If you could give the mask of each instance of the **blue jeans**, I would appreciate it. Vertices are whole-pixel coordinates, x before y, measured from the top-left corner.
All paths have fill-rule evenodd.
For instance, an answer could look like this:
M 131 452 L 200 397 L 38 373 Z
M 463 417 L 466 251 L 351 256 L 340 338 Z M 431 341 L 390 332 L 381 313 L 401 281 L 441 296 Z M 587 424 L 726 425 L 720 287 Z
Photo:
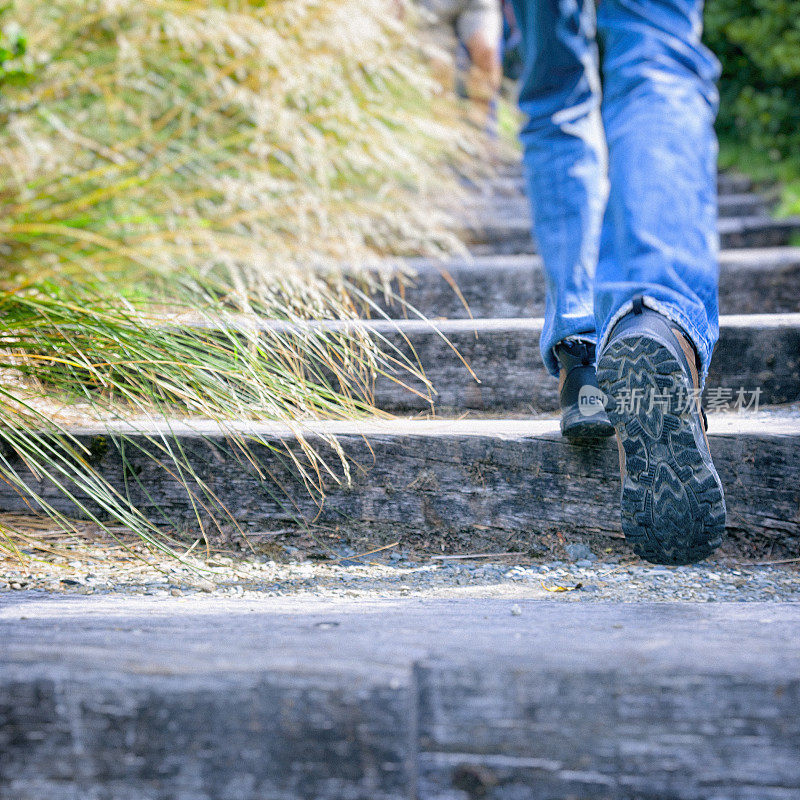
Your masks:
M 600 0 L 596 13 L 594 0 L 513 0 L 523 40 L 524 70 L 521 78 L 519 105 L 528 118 L 521 132 L 526 180 L 533 210 L 535 236 L 544 262 L 547 284 L 545 321 L 540 345 L 545 363 L 554 376 L 559 371 L 552 347 L 565 337 L 576 336 L 596 342 L 600 351 L 614 322 L 630 310 L 632 298 L 640 293 L 648 305 L 676 322 L 693 342 L 701 360 L 703 382 L 718 334 L 718 249 L 716 179 L 717 144 L 713 126 L 719 100 L 715 85 L 720 64 L 701 42 L 702 0 Z M 598 44 L 602 52 L 602 92 Z

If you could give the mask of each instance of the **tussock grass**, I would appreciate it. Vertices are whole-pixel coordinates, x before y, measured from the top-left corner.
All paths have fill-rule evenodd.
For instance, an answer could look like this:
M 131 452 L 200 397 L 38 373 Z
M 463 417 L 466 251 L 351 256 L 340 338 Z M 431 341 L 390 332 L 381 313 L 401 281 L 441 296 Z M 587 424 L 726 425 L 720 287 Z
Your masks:
M 0 24 L 13 56 L 0 66 L 0 473 L 0 479 L 16 487 L 34 508 L 70 525 L 55 505 L 31 489 L 25 478 L 31 474 L 54 483 L 98 523 L 128 525 L 155 547 L 170 548 L 168 538 L 91 467 L 91 460 L 50 410 L 54 397 L 96 419 L 172 416 L 296 420 L 370 413 L 370 380 L 397 358 L 355 331 L 259 334 L 241 323 L 242 315 L 289 321 L 354 318 L 364 298 L 351 281 L 351 271 L 393 254 L 440 254 L 455 245 L 429 198 L 455 189 L 442 166 L 468 144 L 455 118 L 454 105 L 441 96 L 422 64 L 409 26 L 393 18 L 393 0 L 265 0 L 258 2 L 195 0 L 90 0 L 18 0 L 0 10 Z M 318 490 L 320 470 L 347 481 L 347 463 L 328 464 L 305 442 L 305 461 L 294 466 L 311 491 Z M 204 493 L 177 449 L 160 441 L 164 470 L 186 476 L 186 492 Z M 189 312 L 211 322 L 206 328 L 158 324 Z M 213 516 L 226 516 L 207 494 L 196 501 Z
M 441 97 L 433 104 L 434 87 L 418 61 L 409 28 L 391 18 L 392 0 L 272 0 L 254 3 L 195 0 L 147 0 L 142 3 L 19 0 L 1 19 L 13 18 L 27 34 L 28 79 L 3 88 L 0 115 L 0 196 L 3 200 L 0 228 L 4 266 L 28 274 L 31 267 L 78 275 L 100 271 L 109 279 L 150 278 L 153 270 L 217 276 L 233 288 L 270 294 L 281 275 L 294 287 L 299 274 L 306 283 L 310 267 L 360 263 L 388 253 L 435 252 L 450 242 L 425 197 L 444 190 L 441 161 L 458 148 L 451 107 Z

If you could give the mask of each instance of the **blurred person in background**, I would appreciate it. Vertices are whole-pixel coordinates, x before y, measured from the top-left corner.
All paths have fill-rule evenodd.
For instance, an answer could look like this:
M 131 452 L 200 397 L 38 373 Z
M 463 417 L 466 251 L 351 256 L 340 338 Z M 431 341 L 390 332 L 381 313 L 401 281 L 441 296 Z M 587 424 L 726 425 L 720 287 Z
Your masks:
M 699 397 L 718 336 L 717 144 L 714 131 L 719 63 L 701 41 L 703 0 L 599 0 L 519 0 L 512 0 L 521 38 L 523 67 L 519 87 L 519 107 L 526 116 L 521 132 L 525 176 L 533 213 L 534 230 L 546 273 L 546 311 L 540 346 L 546 366 L 560 380 L 563 434 L 578 438 L 618 435 L 622 476 L 622 527 L 638 554 L 658 563 L 689 563 L 705 557 L 721 542 L 726 517 L 722 486 L 711 459 Z
M 451 53 L 456 52 L 456 86 L 462 96 L 468 97 L 474 106 L 476 113 L 470 116 L 476 123 L 484 127 L 491 136 L 497 136 L 497 100 L 502 78 L 501 55 L 501 44 L 503 33 L 503 19 L 500 0 L 419 0 L 419 4 L 427 13 L 429 25 L 444 35 Z M 462 84 L 459 74 L 466 74 L 466 81 Z

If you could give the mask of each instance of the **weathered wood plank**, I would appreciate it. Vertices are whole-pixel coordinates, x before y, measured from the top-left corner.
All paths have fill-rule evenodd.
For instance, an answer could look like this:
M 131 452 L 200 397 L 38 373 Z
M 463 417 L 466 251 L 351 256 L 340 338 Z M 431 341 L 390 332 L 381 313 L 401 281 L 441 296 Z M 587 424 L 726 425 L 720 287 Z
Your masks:
M 468 410 L 494 414 L 506 412 L 525 413 L 558 411 L 557 382 L 546 372 L 538 347 L 542 319 L 506 319 L 463 320 L 385 320 L 317 321 L 301 324 L 264 321 L 254 323 L 265 335 L 304 336 L 349 330 L 374 337 L 384 351 L 390 353 L 397 363 L 385 365 L 372 384 L 375 406 L 393 412 L 423 411 L 452 414 Z M 707 395 L 719 397 L 718 408 L 740 395 L 748 402 L 758 393 L 757 405 L 786 403 L 800 399 L 800 314 L 761 314 L 721 317 L 720 336 L 707 381 Z M 409 372 L 408 365 L 424 369 L 425 381 Z M 718 392 L 728 392 L 727 401 Z
M 582 800 L 681 799 L 795 800 L 798 784 L 798 694 L 800 614 L 792 604 L 597 603 L 526 599 L 515 593 L 521 613 L 512 617 L 507 598 L 350 601 L 325 597 L 269 597 L 13 596 L 0 611 L 0 799 L 5 800 L 73 800 L 77 798 L 229 800 L 340 800 L 577 798 Z
M 248 672 L 225 669 L 171 676 L 178 654 L 171 659 L 150 658 L 155 674 L 105 670 L 101 654 L 93 668 L 32 678 L 28 668 L 13 681 L 6 673 L 0 681 L 0 800 L 72 800 L 91 797 L 123 799 L 262 800 L 268 798 L 339 800 L 400 800 L 408 797 L 410 774 L 407 694 L 388 681 L 381 685 L 360 676 L 331 674 L 307 664 L 298 670 Z
M 530 220 L 530 207 L 527 197 L 519 195 L 517 196 L 480 196 L 461 201 L 454 209 L 458 217 L 466 220 L 465 230 L 474 232 L 482 230 L 482 225 L 485 220 L 495 220 L 497 225 L 500 220 L 519 220 L 521 224 Z M 772 200 L 763 195 L 755 193 L 739 193 L 720 196 L 718 204 L 718 213 L 721 218 L 762 216 L 767 215 L 774 204 Z
M 488 194 L 511 196 L 524 194 L 526 190 L 525 182 L 522 176 L 522 169 L 520 165 L 499 171 L 498 177 L 487 182 L 482 186 Z M 753 183 L 747 176 L 729 172 L 723 172 L 718 175 L 717 185 L 719 196 L 744 193 L 753 191 Z
M 406 266 L 409 282 L 402 290 L 402 296 L 408 304 L 430 318 L 470 318 L 540 317 L 544 315 L 544 279 L 540 257 L 535 255 L 495 255 L 445 260 L 409 259 Z M 722 314 L 780 313 L 800 312 L 800 247 L 779 247 L 759 249 L 725 250 L 720 255 L 720 310 Z M 390 317 L 414 316 L 399 301 L 377 295 L 375 300 Z M 454 283 L 462 297 L 453 288 Z
M 747 176 L 728 171 L 719 173 L 717 181 L 718 193 L 721 195 L 730 194 L 734 194 L 752 191 L 753 187 L 752 180 Z
M 773 247 L 790 245 L 795 237 L 800 233 L 800 218 L 774 219 L 763 215 L 720 219 L 718 223 L 720 246 L 725 249 L 734 248 Z M 504 219 L 485 219 L 465 231 L 465 239 L 474 255 L 536 253 L 536 247 L 531 237 L 529 218 L 518 218 Z
M 352 483 L 338 483 L 323 471 L 321 479 L 327 495 L 322 508 L 297 478 L 297 469 L 288 454 L 309 463 L 294 433 L 281 424 L 231 425 L 248 440 L 248 458 L 243 457 L 240 443 L 211 423 L 149 425 L 148 431 L 178 438 L 185 459 L 206 490 L 193 486 L 199 498 L 210 504 L 212 494 L 246 530 L 301 529 L 304 522 L 336 528 L 339 539 L 384 544 L 399 540 L 444 551 L 535 550 L 537 537 L 557 535 L 617 536 L 619 479 L 616 447 L 612 439 L 586 448 L 570 444 L 559 435 L 556 422 L 479 421 L 413 422 L 399 420 L 325 423 L 310 427 L 306 434 L 339 476 L 338 456 L 320 435 L 334 435 L 351 463 Z M 711 448 L 726 490 L 729 531 L 743 548 L 771 542 L 777 552 L 796 553 L 800 544 L 800 421 L 797 416 L 729 414 L 711 417 Z M 156 447 L 135 431 L 123 426 L 124 440 L 95 429 L 75 429 L 75 435 L 87 446 L 92 464 L 152 520 L 197 533 L 197 521 L 185 489 L 149 456 Z M 5 484 L 0 487 L 0 511 L 25 511 L 23 501 Z M 78 513 L 50 484 L 34 484 L 44 497 L 67 513 Z M 34 481 L 15 454 L 7 452 L 6 457 L 27 480 Z
M 574 658 L 573 670 L 547 668 L 552 659 L 542 653 L 539 668 L 529 663 L 471 663 L 461 667 L 446 663 L 422 665 L 416 669 L 420 714 L 420 799 L 447 800 L 453 797 L 479 797 L 491 800 L 574 798 L 585 800 L 704 800 L 714 797 L 742 800 L 790 800 L 800 794 L 800 720 L 795 710 L 800 699 L 800 678 L 789 672 L 777 678 L 658 669 L 644 654 L 613 671 Z M 576 620 L 579 629 L 567 647 L 583 648 L 583 626 Z M 533 635 L 531 645 L 537 647 L 539 638 Z
M 412 361 L 418 359 L 435 391 L 431 393 L 422 382 L 395 372 L 404 384 L 379 375 L 373 388 L 377 407 L 394 411 L 435 411 L 442 413 L 476 410 L 490 413 L 552 411 L 558 410 L 557 385 L 544 368 L 538 342 L 542 323 L 540 319 L 444 320 L 433 323 L 409 320 L 396 322 L 376 321 L 368 325 L 368 329 L 378 333 Z M 774 315 L 765 314 L 725 317 L 721 318 L 720 337 L 712 362 L 706 391 L 710 395 L 720 390 L 730 391 L 733 399 L 742 388 L 748 397 L 759 390 L 759 405 L 785 403 L 800 399 L 800 314 Z

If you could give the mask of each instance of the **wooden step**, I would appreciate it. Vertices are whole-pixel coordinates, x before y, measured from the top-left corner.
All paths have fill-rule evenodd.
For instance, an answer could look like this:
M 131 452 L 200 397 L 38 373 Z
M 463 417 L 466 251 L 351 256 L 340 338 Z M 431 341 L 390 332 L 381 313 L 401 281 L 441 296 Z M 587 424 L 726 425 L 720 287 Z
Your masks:
M 793 638 L 798 633 L 796 620 L 782 627 L 767 604 L 748 608 L 749 614 L 763 613 L 763 664 L 730 671 L 735 654 L 726 650 L 735 640 L 719 638 L 726 626 L 705 625 L 700 607 L 676 609 L 669 623 L 663 616 L 671 606 L 665 602 L 654 614 L 652 608 L 634 603 L 627 621 L 613 623 L 614 608 L 592 610 L 591 616 L 609 613 L 604 631 L 594 629 L 584 607 L 573 605 L 561 613 L 561 633 L 548 635 L 547 609 L 531 604 L 523 604 L 521 616 L 545 614 L 541 628 L 516 632 L 532 655 L 501 658 L 502 650 L 487 658 L 446 656 L 416 664 L 414 682 L 419 692 L 419 797 L 435 800 L 464 796 L 490 800 L 576 798 L 583 800 L 696 800 L 712 798 L 746 800 L 789 800 L 800 794 L 800 722 L 793 706 L 800 701 L 800 681 L 784 668 L 798 659 L 797 647 L 775 651 L 767 643 L 776 625 Z M 628 646 L 628 640 L 645 636 L 655 651 L 651 656 Z M 698 671 L 692 666 L 702 655 L 708 657 Z M 662 662 L 655 652 L 667 655 Z M 466 786 L 474 791 L 461 795 Z M 695 622 L 706 630 L 693 629 Z
M 543 322 L 542 318 L 507 318 L 501 319 L 319 321 L 302 324 L 258 322 L 254 330 L 300 337 L 344 331 L 369 335 L 398 363 L 374 377 L 372 401 L 377 408 L 394 413 L 422 412 L 450 415 L 471 411 L 498 416 L 510 413 L 527 415 L 559 410 L 557 383 L 544 368 L 538 345 Z M 800 313 L 722 316 L 720 320 L 720 335 L 707 380 L 707 402 L 713 395 L 721 402 L 741 396 L 744 403 L 779 404 L 800 400 Z M 403 363 L 424 371 L 425 379 L 414 377 Z
M 146 421 L 69 429 L 86 446 L 90 463 L 152 520 L 196 537 L 199 533 L 195 506 L 183 485 L 152 458 L 162 456 L 152 437 L 175 441 L 202 486 L 194 484 L 195 500 L 225 508 L 244 530 L 304 532 L 303 525 L 359 547 L 379 546 L 398 541 L 439 552 L 475 552 L 536 551 L 545 537 L 586 536 L 597 546 L 620 546 L 618 453 L 613 438 L 591 446 L 576 446 L 561 437 L 555 420 L 523 421 L 499 420 L 417 421 L 399 419 L 319 423 L 292 427 L 277 423 L 231 423 L 223 427 L 212 421 Z M 800 541 L 800 414 L 789 412 L 710 415 L 710 446 L 725 489 L 730 533 L 737 547 L 769 546 L 775 554 L 797 554 Z M 300 431 L 317 448 L 339 481 L 320 469 L 326 498 L 322 506 L 299 478 L 296 464 L 310 464 L 298 438 Z M 70 515 L 81 515 L 52 485 L 38 482 L 13 453 L 5 453 L 9 463 L 51 503 Z M 26 501 L 5 483 L 0 486 L 0 511 L 30 513 Z M 329 438 L 333 436 L 350 463 L 351 483 L 346 482 Z M 200 505 L 199 516 L 209 523 Z
M 753 187 L 753 181 L 747 176 L 730 171 L 719 172 L 718 179 L 718 193 L 721 195 L 730 194 L 734 194 L 752 191 Z
M 721 248 L 773 247 L 790 245 L 800 232 L 800 217 L 776 219 L 765 216 L 749 216 L 720 219 L 718 225 Z M 484 219 L 464 231 L 465 240 L 474 255 L 535 253 L 537 249 L 530 234 L 530 220 L 526 217 L 502 219 Z
M 446 260 L 408 259 L 405 271 L 411 282 L 402 288 L 402 296 L 407 303 L 429 318 L 469 318 L 539 317 L 544 315 L 544 279 L 540 257 L 533 255 L 490 255 Z M 782 313 L 800 311 L 800 247 L 778 247 L 759 249 L 724 250 L 720 255 L 720 309 L 723 314 Z M 376 294 L 375 301 L 389 317 L 413 316 L 398 300 Z M 393 288 L 400 293 L 396 283 Z
M 297 329 L 304 333 L 313 330 L 358 330 L 376 337 L 385 351 L 402 353 L 409 363 L 420 363 L 434 391 L 399 367 L 387 375 L 378 375 L 374 385 L 374 402 L 379 408 L 397 413 L 416 411 L 456 414 L 470 410 L 494 414 L 543 412 L 558 410 L 557 382 L 546 372 L 538 349 L 542 319 L 510 319 L 445 320 L 433 322 L 415 320 L 317 323 Z M 777 315 L 746 315 L 722 317 L 720 336 L 707 381 L 707 397 L 724 388 L 736 396 L 741 389 L 749 400 L 758 392 L 758 405 L 792 402 L 800 398 L 800 313 Z
M 721 218 L 736 217 L 759 216 L 766 216 L 775 203 L 772 199 L 760 194 L 747 192 L 721 195 L 718 200 L 718 213 Z
M 74 800 L 86 798 L 174 800 L 512 800 L 666 800 L 794 800 L 800 792 L 799 653 L 800 614 L 793 603 L 606 603 L 530 600 L 521 586 L 516 597 L 352 600 L 326 597 L 103 597 L 14 595 L 0 612 L 0 691 L 3 800 Z
M 480 187 L 485 193 L 501 196 L 525 195 L 526 191 L 525 181 L 522 176 L 522 167 L 518 166 L 499 171 L 498 177 L 488 181 Z M 753 191 L 753 181 L 744 175 L 728 172 L 719 173 L 717 186 L 720 197 L 727 195 L 747 193 Z
M 488 219 L 497 225 L 504 219 L 513 220 L 515 225 L 530 220 L 530 207 L 527 197 L 519 196 L 500 196 L 476 197 L 460 203 L 454 211 L 467 220 L 469 225 L 467 230 L 480 231 L 482 221 Z M 722 195 L 719 199 L 719 214 L 720 218 L 766 216 L 774 203 L 762 195 L 754 193 Z
M 59 621 L 50 615 L 51 605 L 32 622 L 22 622 L 15 637 L 0 617 L 4 646 L 0 659 L 0 745 L 3 755 L 1 800 L 254 800 L 403 800 L 409 797 L 410 757 L 409 666 L 364 656 L 336 651 L 338 643 L 323 628 L 326 609 L 289 608 L 281 615 L 274 603 L 255 616 L 215 602 L 197 605 L 195 598 L 179 598 L 164 615 L 165 605 L 138 605 L 130 595 L 100 609 L 104 598 L 94 597 L 78 618 L 74 613 L 76 597 L 47 597 L 58 605 Z M 331 658 L 321 655 L 332 644 Z
M 374 406 L 393 413 L 421 412 L 451 415 L 471 411 L 494 415 L 555 412 L 559 407 L 556 381 L 545 371 L 538 345 L 543 322 L 542 318 L 503 318 L 499 319 L 318 321 L 301 324 L 278 322 L 246 322 L 249 330 L 271 335 L 307 337 L 345 331 L 369 336 L 396 361 L 376 375 L 370 387 Z M 707 403 L 714 397 L 724 404 L 740 396 L 745 403 L 778 404 L 800 400 L 800 313 L 722 316 L 720 320 L 720 335 L 707 380 Z M 424 379 L 411 374 L 409 366 L 424 372 Z

